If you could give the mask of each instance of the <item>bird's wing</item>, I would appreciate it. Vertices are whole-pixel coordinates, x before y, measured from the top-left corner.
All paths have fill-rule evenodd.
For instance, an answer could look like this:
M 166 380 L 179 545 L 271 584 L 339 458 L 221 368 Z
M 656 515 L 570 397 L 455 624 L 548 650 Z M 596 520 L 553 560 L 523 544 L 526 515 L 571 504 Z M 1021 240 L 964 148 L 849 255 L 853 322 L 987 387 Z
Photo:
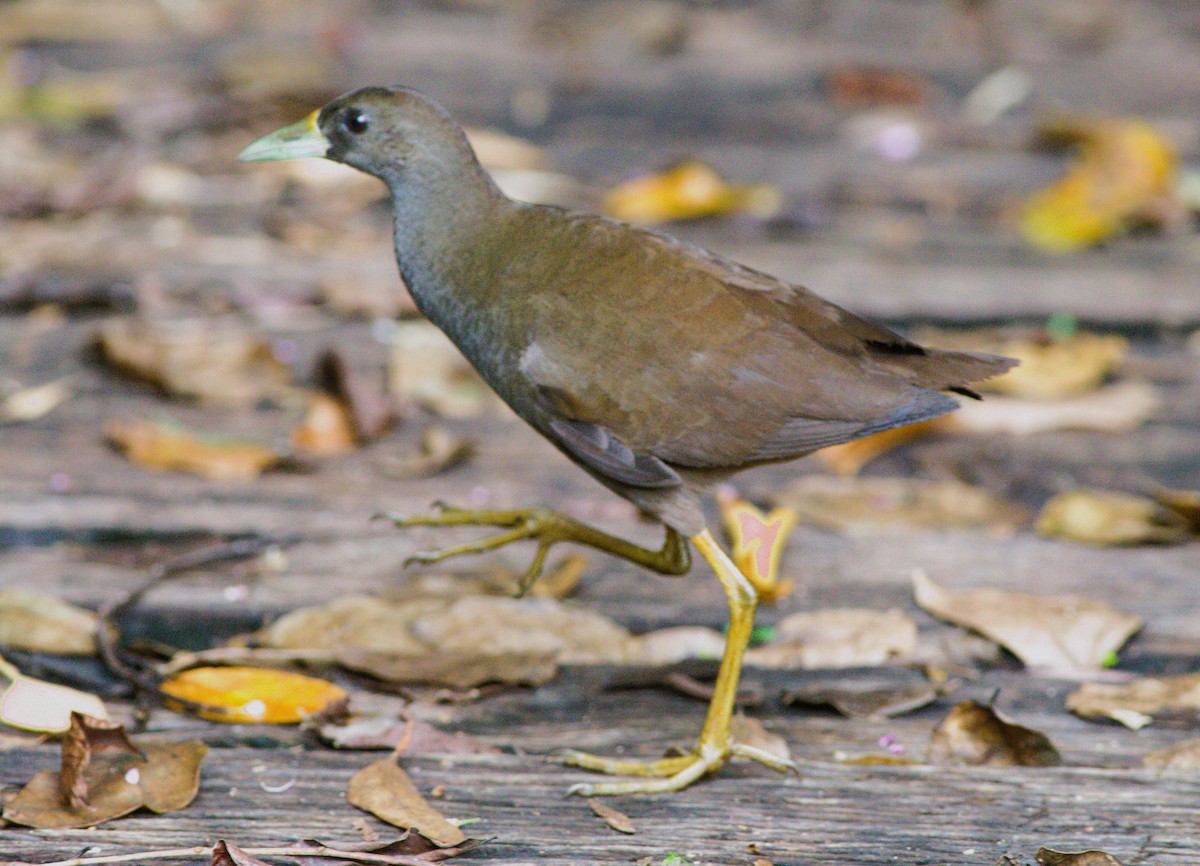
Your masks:
M 571 215 L 560 223 L 542 223 L 542 231 L 563 231 L 557 245 L 581 253 L 555 259 L 553 270 L 530 275 L 540 287 L 527 309 L 533 341 L 522 356 L 522 370 L 537 390 L 556 395 L 551 416 L 560 423 L 548 433 L 569 452 L 602 474 L 614 458 L 619 467 L 654 467 L 646 482 L 675 467 L 723 469 L 802 455 L 822 447 L 952 411 L 958 403 L 937 391 L 1000 372 L 990 360 L 967 355 L 949 360 L 796 287 L 668 237 L 597 218 Z

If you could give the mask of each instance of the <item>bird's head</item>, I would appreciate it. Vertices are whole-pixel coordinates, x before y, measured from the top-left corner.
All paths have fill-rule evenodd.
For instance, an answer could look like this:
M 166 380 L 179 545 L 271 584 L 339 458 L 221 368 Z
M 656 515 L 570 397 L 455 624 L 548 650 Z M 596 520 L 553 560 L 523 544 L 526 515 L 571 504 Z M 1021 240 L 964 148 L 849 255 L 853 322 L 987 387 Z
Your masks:
M 241 161 L 262 161 L 309 157 L 321 157 L 344 163 L 380 178 L 393 185 L 408 175 L 436 175 L 447 169 L 460 169 L 463 161 L 474 163 L 474 156 L 459 126 L 439 105 L 413 90 L 400 87 L 366 87 L 341 96 L 302 120 L 256 140 L 238 155 Z

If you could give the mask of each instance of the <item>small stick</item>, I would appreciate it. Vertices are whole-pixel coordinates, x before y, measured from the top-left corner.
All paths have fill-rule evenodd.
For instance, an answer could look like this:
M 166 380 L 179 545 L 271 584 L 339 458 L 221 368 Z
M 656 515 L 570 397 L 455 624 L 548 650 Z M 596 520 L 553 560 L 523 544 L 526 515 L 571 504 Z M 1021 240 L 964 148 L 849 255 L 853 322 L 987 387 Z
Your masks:
M 431 866 L 435 861 L 416 855 L 409 856 L 356 851 L 347 851 L 326 847 L 305 847 L 283 846 L 274 847 L 242 848 L 246 854 L 257 857 L 314 857 L 339 858 L 365 864 L 381 864 L 385 866 L 403 866 L 407 864 Z M 189 859 L 199 857 L 212 857 L 214 848 L 205 846 L 163 849 L 135 853 L 72 858 L 64 860 L 39 863 L 32 863 L 24 861 L 0 861 L 0 866 L 98 866 L 102 864 L 126 863 L 153 860 Z

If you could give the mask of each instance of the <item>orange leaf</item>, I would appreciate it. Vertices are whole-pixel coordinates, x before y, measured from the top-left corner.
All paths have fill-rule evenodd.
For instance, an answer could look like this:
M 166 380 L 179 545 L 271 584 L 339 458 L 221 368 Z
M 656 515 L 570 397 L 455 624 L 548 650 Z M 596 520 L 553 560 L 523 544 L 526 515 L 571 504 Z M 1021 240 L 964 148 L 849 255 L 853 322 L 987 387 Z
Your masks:
M 208 438 L 174 425 L 139 420 L 109 424 L 106 429 L 106 438 L 131 461 L 147 468 L 184 471 L 213 480 L 251 480 L 280 460 L 279 456 L 272 449 L 256 443 Z
M 323 709 L 331 703 L 348 697 L 343 689 L 324 680 L 275 669 L 231 666 L 196 668 L 185 671 L 165 681 L 160 688 L 167 695 L 206 706 L 198 713 L 202 718 L 233 723 L 263 723 L 282 724 L 295 723 Z
M 354 450 L 356 446 L 356 437 L 347 407 L 335 398 L 323 393 L 314 393 L 309 396 L 306 414 L 292 434 L 292 445 L 298 450 L 315 455 L 335 455 L 344 454 Z

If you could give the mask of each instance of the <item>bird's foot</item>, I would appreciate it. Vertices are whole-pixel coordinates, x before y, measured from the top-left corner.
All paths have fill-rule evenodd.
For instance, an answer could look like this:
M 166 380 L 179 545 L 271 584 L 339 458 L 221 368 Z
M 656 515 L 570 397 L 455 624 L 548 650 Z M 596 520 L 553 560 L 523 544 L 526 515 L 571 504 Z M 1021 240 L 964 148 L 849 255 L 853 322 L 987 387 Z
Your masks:
M 798 771 L 797 765 L 792 761 L 755 747 L 732 741 L 725 746 L 701 744 L 686 754 L 648 761 L 613 759 L 571 749 L 552 757 L 555 762 L 608 774 L 640 777 L 635 780 L 577 784 L 568 788 L 568 795 L 595 796 L 659 793 L 681 790 L 700 778 L 719 769 L 733 756 L 752 759 L 780 772 Z
M 532 562 L 520 581 L 517 595 L 523 595 L 541 573 L 550 547 L 559 542 L 569 541 L 589 546 L 665 574 L 681 574 L 689 570 L 690 560 L 686 540 L 676 531 L 668 528 L 663 546 L 660 550 L 646 549 L 610 535 L 550 509 L 538 507 L 512 510 L 470 510 L 437 503 L 433 514 L 412 516 L 392 513 L 381 515 L 398 527 L 425 526 L 489 526 L 504 530 L 490 537 L 433 551 L 419 553 L 409 558 L 406 563 L 437 563 L 456 556 L 490 551 L 520 540 L 536 540 L 537 546 Z
M 442 503 L 435 503 L 435 513 L 414 516 L 391 513 L 381 515 L 398 527 L 427 526 L 488 526 L 506 530 L 488 538 L 415 554 L 405 561 L 405 565 L 416 563 L 431 564 L 462 555 L 480 553 L 496 549 L 521 540 L 536 539 L 538 543 L 533 560 L 519 584 L 518 595 L 523 595 L 542 572 L 549 549 L 556 542 L 575 540 L 576 533 L 572 532 L 575 521 L 550 509 L 536 508 L 509 510 L 476 510 L 459 508 Z

